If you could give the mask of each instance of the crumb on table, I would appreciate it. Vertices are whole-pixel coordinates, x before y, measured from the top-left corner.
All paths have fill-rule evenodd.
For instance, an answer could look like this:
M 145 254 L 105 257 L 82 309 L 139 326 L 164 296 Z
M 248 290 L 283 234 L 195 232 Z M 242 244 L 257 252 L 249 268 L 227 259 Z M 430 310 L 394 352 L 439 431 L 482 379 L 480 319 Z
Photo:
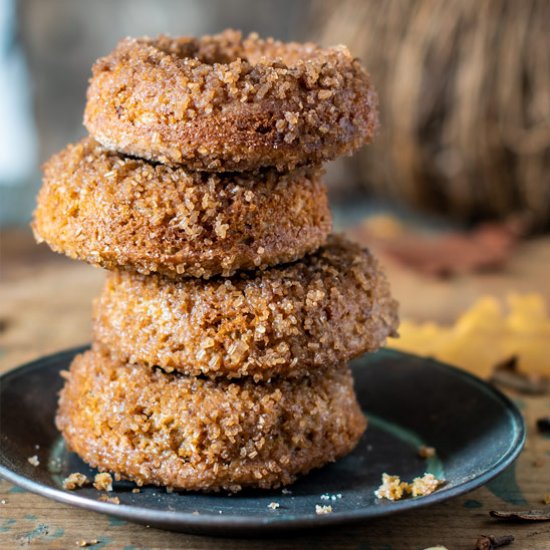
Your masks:
M 100 473 L 95 475 L 93 484 L 94 488 L 101 491 L 102 490 L 109 492 L 113 490 L 112 483 L 113 480 L 111 475 L 108 473 Z
M 95 539 L 93 539 L 88 541 L 84 540 L 80 540 L 76 541 L 76 546 L 79 547 L 87 547 L 91 546 L 96 545 L 99 543 L 99 540 Z
M 82 487 L 90 482 L 86 475 L 78 472 L 75 472 L 70 474 L 67 478 L 64 479 L 62 485 L 63 489 L 70 490 L 74 490 L 78 488 Z

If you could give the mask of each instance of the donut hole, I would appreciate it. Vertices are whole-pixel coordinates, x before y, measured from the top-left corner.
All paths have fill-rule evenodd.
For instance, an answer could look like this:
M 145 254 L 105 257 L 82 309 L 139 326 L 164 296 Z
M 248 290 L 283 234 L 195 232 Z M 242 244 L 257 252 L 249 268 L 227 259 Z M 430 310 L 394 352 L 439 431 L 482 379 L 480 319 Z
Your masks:
M 202 63 L 207 65 L 222 64 L 228 64 L 239 59 L 245 59 L 246 57 L 243 50 L 240 33 L 234 33 L 235 36 L 229 33 L 224 33 L 216 37 L 205 37 L 201 39 L 197 39 L 189 37 L 173 38 L 166 36 L 160 36 L 153 42 L 154 46 L 165 53 L 183 60 L 188 59 L 196 59 Z
M 286 44 L 271 39 L 263 40 L 254 35 L 243 40 L 241 33 L 236 31 L 229 30 L 215 36 L 206 36 L 199 39 L 188 37 L 174 38 L 162 35 L 151 42 L 156 48 L 165 53 L 183 60 L 190 59 L 195 59 L 206 65 L 229 64 L 240 59 L 254 66 L 262 61 L 269 63 L 277 62 L 289 68 L 296 66 L 301 61 L 306 61 L 318 55 L 318 49 L 312 45 L 302 45 L 295 43 Z

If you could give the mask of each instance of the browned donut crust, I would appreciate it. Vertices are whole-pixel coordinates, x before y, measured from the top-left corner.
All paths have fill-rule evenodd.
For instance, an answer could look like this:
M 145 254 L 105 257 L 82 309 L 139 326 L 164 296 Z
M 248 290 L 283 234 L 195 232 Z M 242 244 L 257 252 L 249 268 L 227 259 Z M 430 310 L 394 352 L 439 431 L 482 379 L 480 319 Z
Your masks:
M 111 273 L 94 307 L 94 338 L 121 360 L 178 370 L 188 375 L 235 378 L 246 375 L 265 380 L 273 376 L 298 377 L 311 371 L 332 367 L 364 352 L 377 350 L 389 335 L 394 335 L 397 327 L 397 303 L 391 298 L 388 283 L 378 264 L 369 252 L 342 238 L 333 237 L 318 252 L 290 265 L 274 267 L 258 273 L 237 274 L 227 279 L 216 278 L 205 281 L 195 279 L 169 280 L 160 276 L 144 276 L 121 272 Z
M 141 484 L 162 485 L 180 489 L 211 491 L 222 489 L 236 491 L 243 487 L 273 488 L 292 483 L 297 476 L 342 457 L 353 449 L 367 425 L 355 396 L 351 374 L 344 366 L 313 376 L 291 381 L 280 379 L 264 384 L 256 384 L 250 378 L 236 382 L 189 377 L 139 365 L 118 363 L 100 351 L 88 351 L 74 360 L 60 397 L 56 422 L 70 448 L 93 466 Z
M 218 35 L 199 38 L 169 37 L 126 39 L 120 42 L 114 51 L 95 63 L 88 91 L 84 122 L 90 133 L 107 148 L 168 164 L 186 164 L 189 168 L 211 171 L 245 171 L 270 165 L 286 171 L 302 164 L 316 163 L 350 153 L 370 141 L 378 125 L 376 95 L 367 73 L 344 46 L 322 49 L 314 44 L 283 43 L 272 39 L 262 40 L 255 34 L 243 40 L 239 32 L 228 30 Z
M 324 243 L 332 225 L 325 188 L 320 181 L 321 168 L 306 167 L 284 174 L 269 170 L 251 174 L 227 173 L 222 175 L 187 171 L 180 167 L 170 167 L 123 156 L 105 149 L 88 137 L 51 158 L 45 165 L 43 183 L 34 217 L 33 228 L 38 240 L 47 242 L 54 250 L 108 269 L 128 269 L 144 273 L 159 272 L 172 277 L 183 275 L 207 277 L 217 274 L 229 275 L 240 269 L 262 268 L 270 265 L 293 261 L 314 250 Z

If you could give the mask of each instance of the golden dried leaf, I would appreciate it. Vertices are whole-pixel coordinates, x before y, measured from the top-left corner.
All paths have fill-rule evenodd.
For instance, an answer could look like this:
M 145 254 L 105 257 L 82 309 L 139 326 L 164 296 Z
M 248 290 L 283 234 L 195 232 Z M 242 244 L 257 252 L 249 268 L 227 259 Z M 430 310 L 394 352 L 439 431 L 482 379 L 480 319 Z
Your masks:
M 488 378 L 497 366 L 516 356 L 518 372 L 532 376 L 550 377 L 550 320 L 543 297 L 537 294 L 522 295 L 512 294 L 506 299 L 507 311 L 503 310 L 501 303 L 493 297 L 482 297 L 451 326 L 444 326 L 433 323 L 417 323 L 405 320 L 400 324 L 400 338 L 388 340 L 389 347 L 424 356 L 429 356 L 463 368 L 480 376 Z

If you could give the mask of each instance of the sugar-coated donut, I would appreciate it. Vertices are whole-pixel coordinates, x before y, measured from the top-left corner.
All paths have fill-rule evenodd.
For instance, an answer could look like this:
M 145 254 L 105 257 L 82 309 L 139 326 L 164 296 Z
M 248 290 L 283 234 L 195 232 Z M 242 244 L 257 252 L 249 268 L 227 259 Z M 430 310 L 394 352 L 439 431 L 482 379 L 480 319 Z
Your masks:
M 391 297 L 388 283 L 374 256 L 356 244 L 339 237 L 331 237 L 328 243 L 316 252 L 295 263 L 250 273 L 239 273 L 229 278 L 213 278 L 207 281 L 187 278 L 176 281 L 160 276 L 146 276 L 122 272 L 111 272 L 101 295 L 94 304 L 94 339 L 123 361 L 137 362 L 194 375 L 231 378 L 247 376 L 265 380 L 273 376 L 298 377 L 311 372 L 334 367 L 364 352 L 374 351 L 384 344 L 387 336 L 395 334 L 397 325 L 397 304 Z
M 184 164 L 191 169 L 213 171 L 246 171 L 271 165 L 283 170 L 310 163 L 318 163 L 352 152 L 371 140 L 378 124 L 376 95 L 367 73 L 344 46 L 323 49 L 314 44 L 284 43 L 252 35 L 244 40 L 239 32 L 229 30 L 217 35 L 198 38 L 169 37 L 125 39 L 108 55 L 95 63 L 88 91 L 84 122 L 90 133 L 107 148 L 163 163 Z
M 214 174 L 188 171 L 181 167 L 170 167 L 120 155 L 105 149 L 91 138 L 87 138 L 52 157 L 45 165 L 43 183 L 34 217 L 33 228 L 38 240 L 47 242 L 54 251 L 109 269 L 127 269 L 145 274 L 157 272 L 173 277 L 187 276 L 206 277 L 219 274 L 227 276 L 238 270 L 260 268 L 297 259 L 323 245 L 331 228 L 331 219 L 325 188 L 321 181 L 322 170 L 318 167 L 306 167 L 283 174 L 271 169 L 253 173 Z
M 274 488 L 291 483 L 298 476 L 343 456 L 352 450 L 365 430 L 366 422 L 355 396 L 351 374 L 344 365 L 327 372 L 296 380 L 281 379 L 259 385 L 248 378 L 236 382 L 189 377 L 174 373 L 170 374 L 141 365 L 121 364 L 100 351 L 87 351 L 73 361 L 60 397 L 56 423 L 70 448 L 92 466 L 140 484 L 152 484 L 190 490 L 214 491 L 222 489 L 236 491 L 244 487 Z

